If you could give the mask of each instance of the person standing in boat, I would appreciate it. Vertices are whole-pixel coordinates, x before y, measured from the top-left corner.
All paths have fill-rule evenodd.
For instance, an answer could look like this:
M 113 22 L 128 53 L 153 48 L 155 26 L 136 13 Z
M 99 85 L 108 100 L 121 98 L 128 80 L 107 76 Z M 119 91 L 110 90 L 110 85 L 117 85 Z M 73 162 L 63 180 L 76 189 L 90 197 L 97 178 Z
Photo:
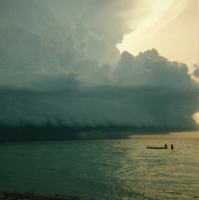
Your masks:
M 171 149 L 173 150 L 174 149 L 174 145 L 172 143 L 171 145 Z
M 165 149 L 169 148 L 167 146 L 167 144 L 164 145 Z

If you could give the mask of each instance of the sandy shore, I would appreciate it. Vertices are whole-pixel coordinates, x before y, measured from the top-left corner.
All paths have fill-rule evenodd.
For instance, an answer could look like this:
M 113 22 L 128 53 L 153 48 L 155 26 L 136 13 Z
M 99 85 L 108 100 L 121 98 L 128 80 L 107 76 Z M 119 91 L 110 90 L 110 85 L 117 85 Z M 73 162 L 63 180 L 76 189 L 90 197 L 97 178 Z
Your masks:
M 36 194 L 32 193 L 26 193 L 10 192 L 0 192 L 0 200 L 80 200 L 80 198 L 71 196 L 57 195 L 52 196 Z

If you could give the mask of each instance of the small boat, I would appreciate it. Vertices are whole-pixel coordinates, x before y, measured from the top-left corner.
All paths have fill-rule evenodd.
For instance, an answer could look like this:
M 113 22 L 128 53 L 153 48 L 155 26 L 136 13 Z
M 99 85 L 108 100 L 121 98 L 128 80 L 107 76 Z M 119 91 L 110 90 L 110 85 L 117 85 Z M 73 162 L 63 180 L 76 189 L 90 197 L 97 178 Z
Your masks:
M 167 145 L 166 144 L 163 146 L 148 146 L 145 148 L 150 149 L 167 149 Z
M 145 147 L 148 149 L 168 149 L 164 147 L 160 147 L 150 146 Z

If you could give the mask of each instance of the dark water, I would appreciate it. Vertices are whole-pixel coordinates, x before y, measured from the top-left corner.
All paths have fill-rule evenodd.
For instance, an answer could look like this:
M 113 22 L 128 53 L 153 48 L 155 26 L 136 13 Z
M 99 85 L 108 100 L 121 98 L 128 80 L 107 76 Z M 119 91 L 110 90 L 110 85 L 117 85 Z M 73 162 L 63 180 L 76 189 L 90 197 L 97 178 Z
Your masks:
M 63 194 L 79 196 L 81 199 L 96 200 L 130 200 L 154 199 L 166 200 L 171 199 L 184 200 L 199 199 L 199 139 L 158 139 L 154 138 L 150 139 L 143 139 L 115 140 L 85 141 L 51 142 L 19 144 L 4 144 L 0 145 L 0 190 L 23 191 L 51 194 Z M 163 145 L 172 143 L 176 146 L 174 150 L 147 150 L 145 145 L 152 144 Z

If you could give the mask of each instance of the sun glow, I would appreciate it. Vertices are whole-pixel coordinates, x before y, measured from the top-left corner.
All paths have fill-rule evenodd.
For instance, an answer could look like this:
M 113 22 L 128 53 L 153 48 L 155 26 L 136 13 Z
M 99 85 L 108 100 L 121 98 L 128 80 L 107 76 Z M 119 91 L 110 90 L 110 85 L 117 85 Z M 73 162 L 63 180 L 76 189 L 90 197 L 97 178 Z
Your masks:
M 148 8 L 140 6 L 137 10 L 137 14 L 133 15 L 140 15 L 144 16 L 140 18 L 135 22 L 131 22 L 130 17 L 127 20 L 131 29 L 132 27 L 132 32 L 124 36 L 122 42 L 116 46 L 120 52 L 127 51 L 135 55 L 136 55 L 140 52 L 147 50 L 147 49 L 156 48 L 161 55 L 166 57 L 172 60 L 180 62 L 184 62 L 190 66 L 198 62 L 198 37 L 197 32 L 198 28 L 197 21 L 197 1 L 193 0 L 182 0 L 176 1 L 172 0 L 164 1 L 154 0 L 152 4 L 150 3 L 144 5 L 148 5 Z M 145 0 L 146 4 L 149 0 Z

